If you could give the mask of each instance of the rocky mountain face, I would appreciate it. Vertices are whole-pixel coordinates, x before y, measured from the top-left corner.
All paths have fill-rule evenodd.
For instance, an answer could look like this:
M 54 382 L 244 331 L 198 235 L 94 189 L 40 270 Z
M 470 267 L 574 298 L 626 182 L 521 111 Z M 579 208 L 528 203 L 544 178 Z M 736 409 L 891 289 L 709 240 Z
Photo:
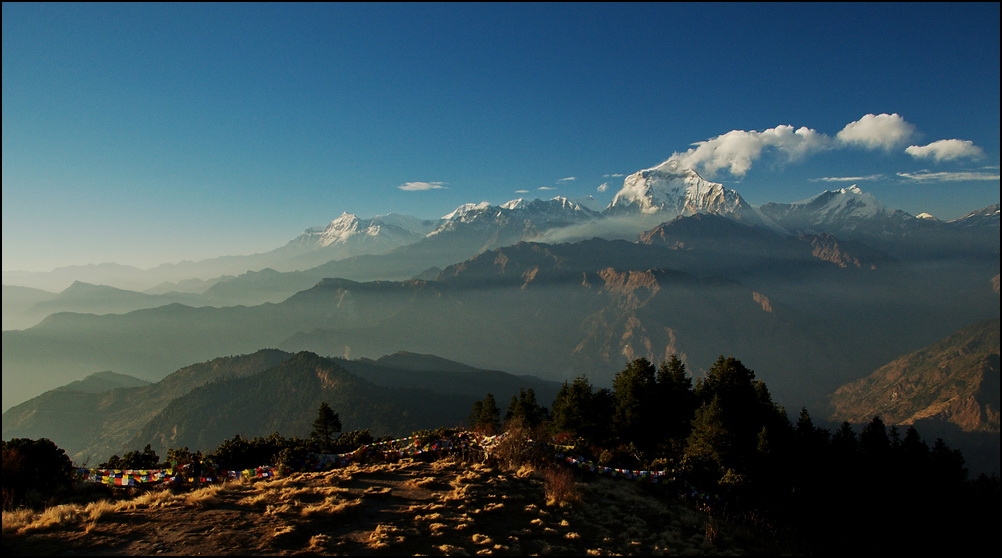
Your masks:
M 748 220 L 761 224 L 753 209 L 735 190 L 724 188 L 722 184 L 705 180 L 694 170 L 680 167 L 676 160 L 668 160 L 658 166 L 635 173 L 627 177 L 621 190 L 617 193 L 608 209 L 620 212 L 632 209 L 644 214 L 658 213 L 666 220 L 682 215 L 707 214 L 727 215 L 739 220 Z
M 999 323 L 998 319 L 979 322 L 962 329 L 934 344 L 894 360 L 865 377 L 840 387 L 831 397 L 833 409 L 832 420 L 864 423 L 879 414 L 886 423 L 908 425 L 923 421 L 935 421 L 953 424 L 965 432 L 985 432 L 998 434 L 1000 430 L 999 375 Z

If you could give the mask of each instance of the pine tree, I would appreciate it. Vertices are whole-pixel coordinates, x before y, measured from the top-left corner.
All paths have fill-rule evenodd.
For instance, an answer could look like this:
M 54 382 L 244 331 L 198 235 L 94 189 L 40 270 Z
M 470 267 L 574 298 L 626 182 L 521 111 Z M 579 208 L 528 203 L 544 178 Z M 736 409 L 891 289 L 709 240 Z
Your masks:
M 777 435 L 789 428 L 789 422 L 782 410 L 772 402 L 771 396 L 764 383 L 755 379 L 755 374 L 738 359 L 721 355 L 703 378 L 697 382 L 695 392 L 698 399 L 704 405 L 715 399 L 719 399 L 724 427 L 732 434 L 735 454 L 749 456 L 754 454 L 758 442 L 757 436 L 763 426 L 768 426 Z
M 673 354 L 668 361 L 662 362 L 657 371 L 657 405 L 659 416 L 658 422 L 662 425 L 660 434 L 661 442 L 672 448 L 681 449 L 691 430 L 691 424 L 695 409 L 695 397 L 692 380 L 688 374 L 684 365 L 677 355 Z
M 334 436 L 342 431 L 342 425 L 338 413 L 334 412 L 327 402 L 322 402 L 319 408 L 317 417 L 313 423 L 313 431 L 311 437 L 320 443 L 321 447 L 321 451 L 330 451 L 333 446 Z
M 566 433 L 590 443 L 599 443 L 604 441 L 608 434 L 608 424 L 612 405 L 610 392 L 605 389 L 595 390 L 585 376 L 579 376 L 569 384 L 565 382 L 555 398 L 550 415 L 550 423 L 554 433 L 559 434 Z
M 524 427 L 532 429 L 540 425 L 546 420 L 548 412 L 546 408 L 542 407 L 538 403 L 533 389 L 520 388 L 519 393 L 512 397 L 505 415 L 505 425 L 517 424 Z
M 500 429 L 500 410 L 492 393 L 487 393 L 484 399 L 474 402 L 469 419 L 472 429 L 476 431 L 490 435 L 497 433 Z
M 838 455 L 847 456 L 854 454 L 859 448 L 859 443 L 855 432 L 851 424 L 847 421 L 843 421 L 840 426 L 835 432 L 832 437 L 832 447 Z
M 632 442 L 639 447 L 649 449 L 657 444 L 657 399 L 655 367 L 645 358 L 639 358 L 629 363 L 626 368 L 615 376 L 613 383 L 614 414 L 613 419 L 614 430 L 623 442 Z
M 891 448 L 891 441 L 888 435 L 886 425 L 879 416 L 874 416 L 868 424 L 863 427 L 860 434 L 860 446 L 864 454 L 872 458 L 879 459 L 885 459 Z
M 688 437 L 683 460 L 686 468 L 696 480 L 706 483 L 716 483 L 722 473 L 733 465 L 734 437 L 725 425 L 724 414 L 720 398 L 715 397 L 696 411 L 692 431 Z

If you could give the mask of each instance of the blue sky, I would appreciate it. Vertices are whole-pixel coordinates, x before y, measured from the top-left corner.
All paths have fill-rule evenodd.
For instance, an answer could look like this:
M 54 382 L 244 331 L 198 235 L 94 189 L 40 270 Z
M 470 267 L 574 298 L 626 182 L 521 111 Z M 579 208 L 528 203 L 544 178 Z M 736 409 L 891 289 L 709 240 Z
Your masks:
M 148 267 L 164 262 L 267 251 L 348 211 L 364 217 L 393 212 L 436 218 L 467 202 L 592 195 L 606 204 L 629 173 L 653 166 L 677 153 L 699 164 L 702 174 L 737 190 L 752 204 L 795 201 L 855 183 L 891 207 L 950 219 L 999 201 L 999 4 L 675 4 L 3 4 L 3 269 L 46 270 L 65 265 L 112 262 Z

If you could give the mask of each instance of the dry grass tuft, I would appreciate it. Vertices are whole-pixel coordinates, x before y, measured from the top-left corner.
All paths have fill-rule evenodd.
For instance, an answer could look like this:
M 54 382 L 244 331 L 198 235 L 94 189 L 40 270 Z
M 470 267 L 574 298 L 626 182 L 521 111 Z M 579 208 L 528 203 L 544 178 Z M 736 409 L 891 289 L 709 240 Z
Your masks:
M 368 547 L 375 549 L 384 549 L 392 545 L 404 543 L 410 537 L 417 537 L 421 535 L 415 528 L 403 528 L 392 525 L 380 524 L 369 534 L 369 540 Z
M 255 507 L 266 507 L 270 500 L 274 499 L 274 494 L 270 491 L 262 491 L 243 498 L 237 501 L 237 505 L 241 506 L 254 508 Z
M 3 534 L 23 534 L 34 531 L 42 531 L 60 527 L 66 524 L 78 522 L 84 517 L 82 506 L 69 504 L 50 507 L 41 512 L 34 512 L 30 510 L 22 510 L 10 512 L 3 512 Z
M 389 487 L 369 487 L 364 490 L 364 495 L 372 497 L 386 497 L 391 495 L 392 489 Z
M 84 532 L 88 533 L 95 528 L 98 521 L 106 515 L 114 513 L 127 506 L 123 506 L 106 500 L 98 501 L 87 504 L 83 511 L 83 516 L 81 519 L 88 522 Z
M 281 545 L 290 543 L 298 538 L 296 526 L 290 525 L 287 525 L 276 528 L 271 537 L 272 542 L 277 545 Z
M 18 509 L 20 510 L 4 511 L 2 515 L 2 531 L 4 535 L 11 534 L 18 532 L 25 526 L 29 524 L 35 515 L 35 513 L 27 509 Z
M 27 509 L 3 512 L 3 534 L 25 534 L 32 531 L 42 531 L 72 524 L 86 524 L 85 531 L 89 533 L 103 517 L 117 512 L 149 508 L 165 507 L 177 502 L 179 498 L 171 490 L 145 491 L 133 499 L 116 501 L 100 500 L 84 504 L 67 504 L 50 507 L 40 512 Z M 199 496 L 207 503 L 208 493 L 204 493 Z M 218 487 L 209 492 L 214 494 Z
M 472 542 L 477 545 L 482 545 L 480 546 L 486 545 L 493 544 L 493 540 L 487 535 L 481 534 L 474 534 L 471 538 Z
M 174 494 L 167 488 L 162 490 L 153 490 L 147 491 L 133 499 L 120 502 L 118 508 L 121 510 L 133 510 L 147 508 L 154 508 L 167 505 L 175 500 Z
M 184 494 L 182 500 L 185 505 L 202 509 L 213 507 L 219 503 L 218 493 L 222 490 L 224 485 L 218 484 L 216 485 L 210 485 Z
M 325 534 L 317 534 L 310 538 L 307 550 L 308 552 L 322 555 L 326 554 L 330 554 L 330 550 L 337 545 L 337 541 L 331 537 Z
M 543 471 L 544 488 L 548 506 L 567 506 L 582 500 L 582 494 L 574 477 L 572 472 L 566 468 L 555 466 L 551 466 Z
M 419 488 L 434 488 L 442 485 L 440 480 L 435 477 L 421 477 L 423 478 L 414 479 L 406 482 L 404 485 L 408 487 Z

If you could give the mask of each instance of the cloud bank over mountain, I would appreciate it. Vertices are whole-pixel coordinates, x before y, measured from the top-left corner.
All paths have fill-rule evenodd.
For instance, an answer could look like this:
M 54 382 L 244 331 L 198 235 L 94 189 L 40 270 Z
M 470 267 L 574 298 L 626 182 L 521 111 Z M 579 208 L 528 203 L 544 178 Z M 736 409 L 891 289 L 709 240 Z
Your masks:
M 711 177 L 724 170 L 736 177 L 744 177 L 751 169 L 754 163 L 766 156 L 772 156 L 780 164 L 795 162 L 821 151 L 838 148 L 860 148 L 868 150 L 890 151 L 901 147 L 918 134 L 917 127 L 898 114 L 865 114 L 858 120 L 848 123 L 833 137 L 804 126 L 781 125 L 761 131 L 734 130 L 707 140 L 695 142 L 690 150 L 674 153 L 669 160 L 676 161 L 681 167 L 695 169 Z M 916 158 L 932 159 L 936 163 L 961 159 L 976 159 L 984 156 L 984 151 L 969 140 L 943 139 L 924 146 L 911 145 L 903 151 Z

